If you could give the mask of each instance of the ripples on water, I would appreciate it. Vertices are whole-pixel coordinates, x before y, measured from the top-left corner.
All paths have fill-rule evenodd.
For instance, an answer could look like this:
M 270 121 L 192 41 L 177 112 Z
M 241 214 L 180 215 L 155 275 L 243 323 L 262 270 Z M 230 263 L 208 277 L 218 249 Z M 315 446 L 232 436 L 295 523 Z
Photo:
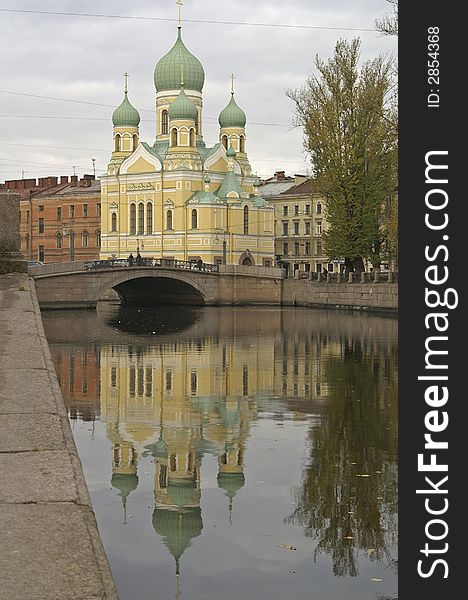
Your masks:
M 161 307 L 139 309 L 105 304 L 96 312 L 44 312 L 46 332 L 101 532 L 121 600 L 166 600 L 178 597 L 185 600 L 304 600 L 389 600 L 396 597 L 397 471 L 397 321 L 391 318 L 331 311 L 292 309 Z

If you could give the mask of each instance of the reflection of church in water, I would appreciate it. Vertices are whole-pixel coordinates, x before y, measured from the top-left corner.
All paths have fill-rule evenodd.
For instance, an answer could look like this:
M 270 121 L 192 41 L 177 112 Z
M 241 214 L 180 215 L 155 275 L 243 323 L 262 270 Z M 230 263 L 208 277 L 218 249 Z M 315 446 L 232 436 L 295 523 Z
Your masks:
M 256 403 L 249 391 L 249 372 L 245 364 L 227 370 L 228 360 L 234 360 L 234 356 L 228 357 L 226 348 L 219 353 L 202 354 L 195 343 L 192 348 L 185 347 L 178 353 L 166 353 L 164 347 L 153 347 L 140 353 L 128 348 L 106 346 L 101 349 L 100 367 L 101 393 L 101 420 L 107 424 L 107 433 L 113 447 L 112 485 L 121 496 L 125 515 L 129 496 L 138 486 L 138 457 L 151 455 L 154 462 L 154 492 L 155 506 L 152 519 L 153 528 L 160 536 L 175 560 L 177 574 L 181 556 L 202 530 L 200 472 L 203 456 L 209 454 L 216 456 L 218 463 L 217 483 L 226 495 L 230 518 L 234 496 L 244 485 L 244 454 L 251 420 L 256 417 Z M 255 378 L 266 379 L 268 375 L 255 373 Z M 249 357 L 243 354 L 241 361 L 245 363 Z M 230 376 L 237 371 L 238 377 Z

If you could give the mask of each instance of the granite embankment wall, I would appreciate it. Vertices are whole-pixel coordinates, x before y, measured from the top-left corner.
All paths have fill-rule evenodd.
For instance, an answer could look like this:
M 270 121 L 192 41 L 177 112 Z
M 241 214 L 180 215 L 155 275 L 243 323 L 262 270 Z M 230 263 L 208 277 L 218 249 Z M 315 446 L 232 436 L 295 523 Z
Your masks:
M 379 282 L 357 283 L 343 283 L 319 282 L 310 280 L 286 279 L 283 282 L 283 291 L 282 306 L 291 306 L 322 307 L 345 309 L 367 310 L 396 313 L 398 309 L 398 283 Z
M 25 274 L 0 275 L 0 559 L 0 600 L 119 600 L 99 534 L 90 499 L 45 335 L 33 281 Z

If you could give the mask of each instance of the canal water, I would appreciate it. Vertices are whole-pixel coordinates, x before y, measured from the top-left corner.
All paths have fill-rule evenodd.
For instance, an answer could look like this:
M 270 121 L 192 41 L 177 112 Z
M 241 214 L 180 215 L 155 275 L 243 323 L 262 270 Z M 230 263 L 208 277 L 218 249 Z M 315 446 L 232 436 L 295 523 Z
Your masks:
M 397 597 L 397 320 L 389 317 L 310 309 L 183 307 L 132 308 L 107 303 L 93 311 L 44 312 L 44 325 L 103 540 L 121 600 L 307 600 L 392 600 Z

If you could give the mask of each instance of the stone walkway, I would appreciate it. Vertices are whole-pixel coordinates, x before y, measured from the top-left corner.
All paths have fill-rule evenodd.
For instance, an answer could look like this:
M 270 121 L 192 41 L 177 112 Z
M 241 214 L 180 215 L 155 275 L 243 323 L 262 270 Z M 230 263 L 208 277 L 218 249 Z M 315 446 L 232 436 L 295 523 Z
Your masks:
M 44 332 L 33 283 L 26 274 L 0 275 L 0 600 L 119 600 L 98 531 L 95 518 Z

